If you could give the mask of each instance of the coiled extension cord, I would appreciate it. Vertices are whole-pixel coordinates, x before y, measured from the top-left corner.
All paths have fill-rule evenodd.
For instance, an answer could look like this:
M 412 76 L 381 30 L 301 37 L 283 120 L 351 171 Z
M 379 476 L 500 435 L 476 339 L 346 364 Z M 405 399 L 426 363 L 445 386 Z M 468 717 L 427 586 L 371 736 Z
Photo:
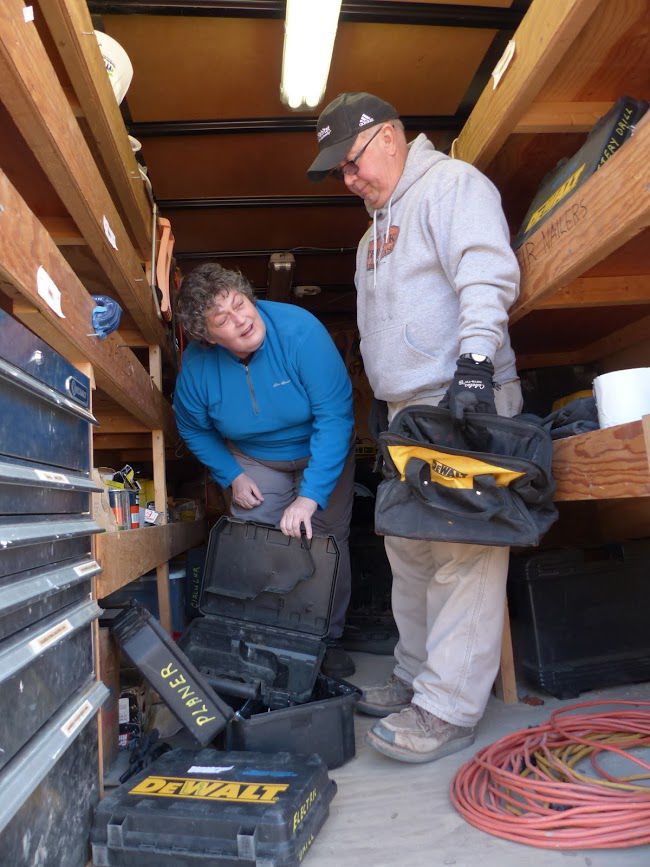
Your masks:
M 462 816 L 475 827 L 508 840 L 548 849 L 622 848 L 650 844 L 650 786 L 639 781 L 650 780 L 650 765 L 639 753 L 650 756 L 650 701 L 591 701 L 572 705 L 554 712 L 547 723 L 510 734 L 482 749 L 458 771 L 451 784 L 451 800 Z M 605 753 L 616 754 L 644 771 L 616 778 L 600 765 Z M 609 708 L 617 709 L 584 712 L 591 708 Z

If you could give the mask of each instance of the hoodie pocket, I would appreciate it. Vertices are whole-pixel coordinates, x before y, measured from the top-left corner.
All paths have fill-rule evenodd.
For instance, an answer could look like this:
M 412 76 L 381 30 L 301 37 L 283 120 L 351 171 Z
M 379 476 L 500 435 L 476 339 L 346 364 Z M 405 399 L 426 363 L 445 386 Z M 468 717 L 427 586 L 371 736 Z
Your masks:
M 431 328 L 426 318 L 424 321 L 406 323 L 403 328 L 403 341 L 407 348 L 417 355 L 430 360 L 435 360 L 440 354 L 431 347 Z
M 361 342 L 361 348 L 367 377 L 376 395 L 387 400 L 400 400 L 437 381 L 440 374 L 440 359 L 431 351 L 423 348 L 426 325 L 422 326 L 422 333 L 413 335 L 411 325 L 402 323 L 389 328 L 373 332 L 364 336 Z

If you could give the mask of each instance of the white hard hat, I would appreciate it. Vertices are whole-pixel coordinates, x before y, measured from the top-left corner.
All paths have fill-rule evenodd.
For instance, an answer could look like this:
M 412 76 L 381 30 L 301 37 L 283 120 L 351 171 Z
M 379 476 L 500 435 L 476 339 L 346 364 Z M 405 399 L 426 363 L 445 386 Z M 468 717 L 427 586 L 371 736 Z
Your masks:
M 130 85 L 133 75 L 133 67 L 127 53 L 117 41 L 105 33 L 94 30 L 105 65 L 118 105 L 122 102 Z

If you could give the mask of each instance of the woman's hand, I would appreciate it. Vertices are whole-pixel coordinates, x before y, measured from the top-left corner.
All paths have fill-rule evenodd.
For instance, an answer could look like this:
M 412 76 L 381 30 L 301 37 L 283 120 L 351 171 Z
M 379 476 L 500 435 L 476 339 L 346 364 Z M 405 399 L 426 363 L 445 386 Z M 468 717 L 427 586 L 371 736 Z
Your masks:
M 243 472 L 233 480 L 231 484 L 232 492 L 232 500 L 238 506 L 245 509 L 251 509 L 261 504 L 265 500 L 255 482 Z
M 301 535 L 301 525 L 304 525 L 306 534 L 308 539 L 312 539 L 312 533 L 311 518 L 318 506 L 317 502 L 309 498 L 302 496 L 298 496 L 285 510 L 280 522 L 280 529 L 285 535 L 299 538 Z

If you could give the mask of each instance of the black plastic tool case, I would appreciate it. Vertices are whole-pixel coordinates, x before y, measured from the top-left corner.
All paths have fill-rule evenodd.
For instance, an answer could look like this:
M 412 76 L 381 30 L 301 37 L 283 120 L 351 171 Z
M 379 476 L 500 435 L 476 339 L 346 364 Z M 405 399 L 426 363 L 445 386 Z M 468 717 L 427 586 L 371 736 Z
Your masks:
M 238 709 L 225 732 L 227 748 L 274 752 L 286 750 L 308 753 L 317 752 L 331 769 L 341 765 L 355 755 L 354 708 L 361 692 L 353 685 L 318 674 L 324 653 L 339 554 L 333 538 L 314 537 L 310 543 L 284 536 L 280 531 L 265 525 L 238 522 L 224 518 L 213 528 L 210 538 L 201 602 L 202 617 L 194 621 L 179 642 L 196 666 L 221 694 L 240 697 L 231 703 Z M 230 683 L 224 690 L 224 679 Z
M 308 702 L 288 708 L 269 710 L 263 702 L 252 700 L 245 702 L 228 725 L 226 732 L 226 745 L 228 749 L 257 751 L 271 753 L 281 750 L 290 750 L 297 753 L 317 752 L 330 770 L 338 767 L 355 756 L 354 707 L 360 696 L 360 690 L 351 684 L 319 674 L 311 697 Z
M 650 559 L 650 541 L 643 540 L 597 549 L 572 549 L 548 551 L 513 560 L 510 573 L 510 591 L 517 626 L 521 631 L 524 673 L 531 681 L 558 698 L 573 698 L 583 691 L 650 679 L 650 630 L 648 616 L 650 608 L 650 582 L 648 578 L 648 563 Z
M 200 607 L 204 617 L 194 621 L 181 638 L 180 645 L 203 674 L 254 687 L 239 694 L 256 694 L 269 707 L 283 707 L 310 700 L 325 650 L 324 639 L 328 632 L 339 554 L 333 537 L 315 537 L 309 542 L 285 536 L 281 531 L 269 526 L 222 518 L 210 532 Z
M 326 768 L 318 756 L 301 756 L 280 753 L 273 756 L 256 753 L 221 752 L 211 749 L 196 751 L 183 749 L 167 753 L 100 802 L 95 812 L 91 841 L 94 867 L 158 867 L 235 866 L 281 867 L 300 864 L 327 817 L 336 786 L 328 777 Z
M 137 604 L 131 606 L 111 621 L 111 629 L 125 654 L 138 668 L 152 688 L 156 690 L 172 712 L 186 727 L 201 745 L 205 746 L 222 730 L 233 713 L 232 709 L 217 696 L 185 655 L 150 613 Z

